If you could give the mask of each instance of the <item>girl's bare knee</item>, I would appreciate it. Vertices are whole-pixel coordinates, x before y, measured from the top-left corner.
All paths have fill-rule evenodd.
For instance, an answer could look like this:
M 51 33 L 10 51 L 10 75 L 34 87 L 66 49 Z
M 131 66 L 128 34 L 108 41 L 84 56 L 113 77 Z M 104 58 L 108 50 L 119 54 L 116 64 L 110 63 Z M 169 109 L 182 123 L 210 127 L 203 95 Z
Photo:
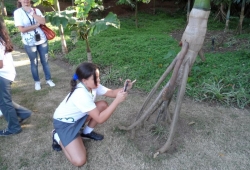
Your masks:
M 79 167 L 84 165 L 86 163 L 86 159 L 85 158 L 83 159 L 72 160 L 71 163 L 75 166 Z
M 96 104 L 99 111 L 103 111 L 104 110 L 108 107 L 108 103 L 105 101 L 98 101 Z

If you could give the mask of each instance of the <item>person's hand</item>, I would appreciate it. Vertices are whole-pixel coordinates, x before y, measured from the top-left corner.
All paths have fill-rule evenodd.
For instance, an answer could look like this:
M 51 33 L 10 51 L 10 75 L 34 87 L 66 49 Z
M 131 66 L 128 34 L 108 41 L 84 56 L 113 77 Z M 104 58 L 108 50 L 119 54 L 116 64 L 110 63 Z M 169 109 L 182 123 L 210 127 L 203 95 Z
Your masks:
M 124 101 L 125 100 L 127 96 L 127 92 L 125 92 L 122 90 L 118 92 L 116 96 L 116 99 L 115 100 L 120 103 Z
M 131 82 L 131 80 L 129 79 L 127 79 L 124 84 L 124 88 L 126 84 L 127 81 L 128 83 L 127 90 L 131 89 L 133 86 L 133 85 L 136 81 L 136 78 L 135 80 Z

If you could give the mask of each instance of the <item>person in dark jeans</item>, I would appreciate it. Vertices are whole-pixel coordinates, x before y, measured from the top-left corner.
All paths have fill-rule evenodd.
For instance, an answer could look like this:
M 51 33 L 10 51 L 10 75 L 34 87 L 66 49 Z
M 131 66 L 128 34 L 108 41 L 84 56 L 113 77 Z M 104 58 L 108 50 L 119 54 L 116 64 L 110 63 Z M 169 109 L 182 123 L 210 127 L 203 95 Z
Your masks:
M 33 113 L 29 110 L 19 105 L 12 101 L 11 92 L 11 84 L 14 80 L 16 73 L 15 69 L 11 52 L 13 49 L 8 33 L 4 24 L 4 20 L 0 19 L 0 105 L 1 111 L 5 119 L 8 123 L 8 125 L 6 129 L 2 130 L 0 130 L 0 136 L 7 136 L 20 133 L 22 131 L 20 123 L 24 123 L 31 115 Z

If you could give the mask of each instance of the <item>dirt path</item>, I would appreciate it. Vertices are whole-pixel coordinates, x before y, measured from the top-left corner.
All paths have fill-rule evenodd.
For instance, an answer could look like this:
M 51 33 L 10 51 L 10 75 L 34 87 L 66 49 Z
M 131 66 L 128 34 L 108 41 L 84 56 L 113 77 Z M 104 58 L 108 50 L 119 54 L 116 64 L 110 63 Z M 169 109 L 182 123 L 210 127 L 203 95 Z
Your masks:
M 52 150 L 51 145 L 52 116 L 55 109 L 69 91 L 69 81 L 72 74 L 72 69 L 65 69 L 56 62 L 50 62 L 52 76 L 56 86 L 52 89 L 45 84 L 44 76 L 40 64 L 39 66 L 42 85 L 42 91 L 35 91 L 29 68 L 29 62 L 27 56 L 21 51 L 15 51 L 13 55 L 15 62 L 17 72 L 17 76 L 15 82 L 12 87 L 13 99 L 18 103 L 34 111 L 30 123 L 22 126 L 23 132 L 14 136 L 0 138 L 0 169 L 6 169 L 10 170 L 15 169 L 77 169 L 100 170 L 138 170 L 195 169 L 248 169 L 250 165 L 250 114 L 249 110 L 242 110 L 234 108 L 225 108 L 221 106 L 211 106 L 186 99 L 182 105 L 181 114 L 179 121 L 177 130 L 171 150 L 155 159 L 152 158 L 152 154 L 166 141 L 166 134 L 161 132 L 167 131 L 165 122 L 162 126 L 157 126 L 155 131 L 152 131 L 152 122 L 155 121 L 154 115 L 146 122 L 144 127 L 137 130 L 135 139 L 130 139 L 130 133 L 118 130 L 117 126 L 121 124 L 125 125 L 129 125 L 142 104 L 146 95 L 135 91 L 131 91 L 129 96 L 125 102 L 121 104 L 109 120 L 95 129 L 104 135 L 105 139 L 101 142 L 89 141 L 84 141 L 88 155 L 88 162 L 84 167 L 78 168 L 73 167 L 67 160 L 62 152 L 56 152 Z M 6 123 L 3 118 L 0 118 L 0 129 L 6 128 Z M 158 136 L 156 131 L 158 129 L 159 134 Z

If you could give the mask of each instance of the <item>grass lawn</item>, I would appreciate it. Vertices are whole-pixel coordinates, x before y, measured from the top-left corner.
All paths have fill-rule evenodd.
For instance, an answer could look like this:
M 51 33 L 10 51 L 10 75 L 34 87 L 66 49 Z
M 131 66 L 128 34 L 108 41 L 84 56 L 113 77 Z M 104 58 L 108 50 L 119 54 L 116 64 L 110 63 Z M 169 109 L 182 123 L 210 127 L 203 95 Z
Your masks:
M 106 85 L 120 85 L 122 80 L 128 78 L 133 79 L 137 79 L 136 88 L 145 92 L 149 92 L 179 51 L 178 40 L 171 36 L 171 33 L 178 31 L 182 34 L 185 27 L 186 18 L 184 14 L 168 15 L 161 13 L 154 15 L 139 13 L 139 28 L 135 27 L 134 17 L 123 17 L 119 18 L 121 22 L 121 29 L 111 28 L 95 36 L 89 38 L 93 61 L 101 68 L 101 72 L 103 72 L 102 83 Z M 250 85 L 249 81 L 250 63 L 249 57 L 250 53 L 249 49 L 250 35 L 246 33 L 242 35 L 231 34 L 229 39 L 216 48 L 228 47 L 223 52 L 217 51 L 206 50 L 206 61 L 202 62 L 198 57 L 193 67 L 188 79 L 187 90 L 186 94 L 196 100 L 201 101 L 214 101 L 226 105 L 235 105 L 242 108 L 250 104 Z M 70 40 L 70 31 L 66 27 L 65 32 L 69 53 L 64 56 L 71 64 L 76 65 L 87 60 L 86 45 L 84 41 L 79 41 L 74 45 Z M 55 39 L 50 42 L 50 53 L 52 57 L 61 56 L 60 36 Z M 214 22 L 212 13 L 208 25 L 208 31 L 214 31 L 223 32 L 224 24 L 220 22 Z M 212 34 L 207 43 L 204 43 L 204 49 L 211 49 L 210 39 L 215 38 L 217 42 L 218 36 Z M 13 35 L 16 30 L 13 26 L 11 19 L 6 23 L 10 26 L 10 31 Z M 21 47 L 20 36 L 14 36 L 13 41 Z M 237 20 L 232 20 L 231 27 L 237 25 Z M 247 24 L 250 21 L 246 19 Z M 168 81 L 166 80 L 162 86 Z M 235 47 L 235 44 L 240 44 Z
M 22 126 L 23 132 L 12 137 L 0 139 L 0 170 L 15 169 L 82 169 L 95 170 L 103 169 L 107 170 L 128 169 L 138 170 L 145 169 L 157 170 L 162 169 L 247 169 L 250 164 L 249 150 L 250 146 L 249 140 L 249 110 L 232 107 L 225 107 L 218 105 L 213 105 L 209 102 L 203 103 L 196 102 L 186 97 L 182 104 L 177 130 L 170 150 L 153 160 L 152 155 L 165 143 L 168 135 L 169 126 L 165 121 L 155 125 L 156 115 L 151 116 L 145 123 L 143 127 L 136 129 L 135 139 L 131 138 L 130 133 L 118 129 L 118 125 L 130 125 L 143 102 L 146 96 L 179 51 L 178 40 L 172 33 L 181 33 L 185 27 L 185 14 L 179 14 L 172 16 L 161 13 L 154 15 L 139 13 L 139 29 L 135 28 L 133 17 L 126 17 L 120 18 L 121 24 L 121 29 L 111 28 L 89 39 L 94 63 L 98 64 L 101 69 L 101 81 L 108 86 L 122 86 L 120 79 L 137 79 L 135 86 L 129 93 L 127 100 L 120 105 L 109 120 L 96 128 L 97 132 L 104 134 L 105 138 L 102 142 L 83 141 L 87 150 L 88 160 L 85 166 L 78 168 L 71 165 L 62 152 L 56 152 L 52 150 L 51 145 L 52 115 L 58 105 L 70 90 L 69 81 L 75 70 L 66 70 L 50 61 L 52 76 L 56 86 L 52 88 L 46 86 L 41 66 L 39 64 L 39 72 L 41 76 L 42 91 L 34 91 L 34 83 L 31 76 L 28 59 L 25 53 L 17 47 L 23 48 L 19 34 L 14 26 L 12 17 L 5 20 L 16 48 L 13 54 L 17 72 L 17 76 L 12 87 L 13 100 L 33 111 L 30 123 Z M 233 35 L 213 51 L 211 51 L 211 37 L 204 43 L 207 61 L 203 62 L 198 58 L 193 66 L 188 79 L 186 94 L 194 100 L 218 102 L 228 106 L 236 105 L 242 108 L 250 104 L 249 71 L 250 73 L 249 46 L 250 37 L 247 33 L 243 35 Z M 65 32 L 69 52 L 65 57 L 61 54 L 60 36 L 50 42 L 50 56 L 59 59 L 66 60 L 74 66 L 87 60 L 85 42 L 79 40 L 74 46 L 70 41 L 70 33 L 67 28 Z M 212 37 L 218 40 L 224 27 L 224 23 L 213 22 L 212 14 L 208 24 L 208 32 L 217 31 Z M 0 122 L 0 129 L 6 128 L 7 122 L 1 117 Z M 245 43 L 236 46 L 239 41 Z M 170 111 L 175 107 L 171 105 Z M 109 103 L 113 101 L 108 99 Z

